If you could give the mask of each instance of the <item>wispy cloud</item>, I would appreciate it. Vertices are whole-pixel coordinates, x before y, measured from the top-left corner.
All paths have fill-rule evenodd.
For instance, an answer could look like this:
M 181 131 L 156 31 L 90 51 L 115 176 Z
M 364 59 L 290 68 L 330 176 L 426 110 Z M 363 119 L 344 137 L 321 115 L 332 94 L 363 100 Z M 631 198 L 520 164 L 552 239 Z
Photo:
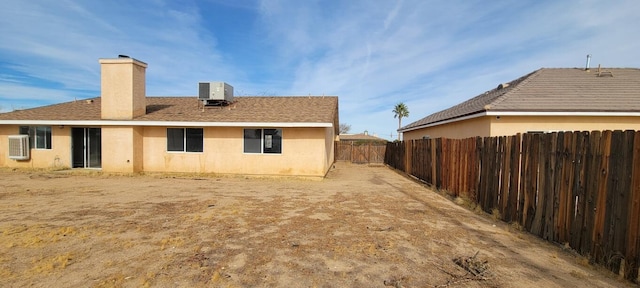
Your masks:
M 625 3 L 626 9 L 597 1 L 529 2 L 507 3 L 500 1 L 487 2 L 451 1 L 446 3 L 423 1 L 389 1 L 377 3 L 350 1 L 348 5 L 335 9 L 322 9 L 337 13 L 327 18 L 324 13 L 309 14 L 295 2 L 279 3 L 277 9 L 265 9 L 263 16 L 272 34 L 279 35 L 293 31 L 281 40 L 290 63 L 297 64 L 290 92 L 302 91 L 314 94 L 335 94 L 341 96 L 341 119 L 359 131 L 366 129 L 368 123 L 381 123 L 383 118 L 390 124 L 372 125 L 394 131 L 391 109 L 396 102 L 406 102 L 412 112 L 409 121 L 417 120 L 437 110 L 446 108 L 541 67 L 574 67 L 582 65 L 586 54 L 591 53 L 609 57 L 609 66 L 640 66 L 638 59 L 630 59 L 634 53 L 629 49 L 638 49 L 638 41 L 628 38 L 634 34 L 633 17 L 639 6 L 631 2 Z M 303 9 L 303 21 L 286 15 L 295 14 Z M 312 48 L 296 49 L 303 43 Z M 316 23 L 315 27 L 309 28 L 310 23 Z M 288 19 L 281 22 L 271 19 Z
M 396 102 L 405 102 L 411 112 L 406 124 L 453 105 L 542 67 L 582 67 L 587 53 L 593 55 L 593 63 L 611 67 L 640 67 L 637 19 L 640 7 L 635 1 L 618 1 L 614 4 L 604 1 L 421 1 L 417 0 L 373 1 L 358 0 L 348 1 L 245 0 L 241 1 L 206 0 L 176 3 L 166 0 L 130 1 L 73 1 L 57 2 L 12 0 L 4 3 L 0 13 L 0 104 L 5 110 L 19 99 L 39 105 L 68 101 L 75 95 L 90 97 L 99 94 L 99 58 L 126 54 L 147 62 L 147 94 L 152 95 L 196 95 L 197 81 L 225 81 L 231 83 L 239 95 L 339 95 L 341 121 L 350 124 L 354 132 L 368 131 L 382 135 L 394 134 L 398 124 L 391 111 Z

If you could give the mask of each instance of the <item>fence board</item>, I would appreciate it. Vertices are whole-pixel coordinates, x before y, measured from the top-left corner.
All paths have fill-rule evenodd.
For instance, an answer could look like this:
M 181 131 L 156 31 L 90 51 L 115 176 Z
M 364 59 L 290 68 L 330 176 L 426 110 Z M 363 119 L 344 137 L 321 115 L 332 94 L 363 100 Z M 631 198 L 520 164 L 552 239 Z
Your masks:
M 570 204 L 569 199 L 573 164 L 571 163 L 572 157 L 570 152 L 572 141 L 572 137 L 573 133 L 567 133 L 561 132 L 558 136 L 558 143 L 557 158 L 559 170 L 557 171 L 556 180 L 556 197 L 555 202 L 554 229 L 555 229 L 554 240 L 559 243 L 566 243 L 568 231 L 567 226 L 567 222 L 570 222 L 571 218 L 568 213 Z
M 527 192 L 531 190 L 529 186 L 530 183 L 529 178 L 529 168 L 531 160 L 529 156 L 531 148 L 531 139 L 530 134 L 522 134 L 521 153 L 521 163 L 522 167 L 520 170 L 520 183 L 519 190 L 522 195 L 518 200 L 517 216 L 518 222 L 523 228 L 523 229 L 528 231 L 528 227 L 526 226 L 526 222 L 527 217 L 531 212 L 529 211 L 530 207 L 531 199 Z
M 592 249 L 592 259 L 598 263 L 606 263 L 603 260 L 604 256 L 603 239 L 607 194 L 607 185 L 609 174 L 609 167 L 611 140 L 612 131 L 604 131 L 602 135 L 599 153 L 601 153 L 600 172 L 598 183 L 596 203 L 595 211 L 596 211 L 592 241 L 594 246 Z
M 564 238 L 562 242 L 571 244 L 573 229 L 574 225 L 572 224 L 576 221 L 579 200 L 577 196 L 577 190 L 576 183 L 580 181 L 579 176 L 576 176 L 576 172 L 580 169 L 581 164 L 579 146 L 578 142 L 581 134 L 577 132 L 575 133 L 571 133 L 569 139 L 565 139 L 566 143 L 565 147 L 566 147 L 565 153 L 568 155 L 567 160 L 567 165 L 569 165 L 569 170 L 566 176 L 567 181 L 566 185 L 567 193 L 565 196 L 566 202 L 566 214 L 564 224 Z
M 451 191 L 453 196 L 455 197 L 459 196 L 459 192 L 461 187 L 461 181 L 460 176 L 463 172 L 463 160 L 461 156 L 461 145 L 460 141 L 452 141 L 453 147 L 454 152 L 453 153 L 454 158 L 452 162 L 452 167 L 450 171 L 453 177 L 452 181 L 452 186 Z
M 436 183 L 437 173 L 437 156 L 436 149 L 437 145 L 435 140 L 430 140 L 429 143 L 430 147 L 431 163 L 431 181 L 428 183 L 434 184 Z
M 500 188 L 498 197 L 499 201 L 499 209 L 502 220 L 506 221 L 507 217 L 509 190 L 509 181 L 511 169 L 510 165 L 511 143 L 511 137 L 500 137 L 499 140 L 500 140 L 498 154 L 500 157 L 501 168 L 499 170 L 500 176 Z
M 491 144 L 491 138 L 485 137 L 483 140 L 483 150 L 481 163 L 482 167 L 482 174 L 480 179 L 481 183 L 481 188 L 479 192 L 479 203 L 484 212 L 489 212 L 487 207 L 489 206 L 488 201 L 489 203 L 491 184 L 492 180 L 495 178 L 492 174 L 494 168 L 491 162 L 492 158 L 489 156 L 492 152 Z
M 469 155 L 468 151 L 468 147 L 469 139 L 464 140 L 459 142 L 459 149 L 458 153 L 460 161 L 458 168 L 459 172 L 458 177 L 458 192 L 459 192 L 458 196 L 463 196 L 467 197 L 462 193 L 466 193 L 468 191 L 467 182 L 469 178 L 468 176 L 469 168 L 470 170 L 468 157 Z
M 592 131 L 589 136 L 589 141 L 587 149 L 587 161 L 585 165 L 587 175 L 585 188 L 586 202 L 585 216 L 583 228 L 584 232 L 579 250 L 584 255 L 590 255 L 594 260 L 595 252 L 594 253 L 595 244 L 594 239 L 596 222 L 597 207 L 599 182 L 602 174 L 601 169 L 603 157 L 602 150 L 602 133 L 598 131 Z
M 557 153 L 558 133 L 553 133 L 548 135 L 546 143 L 548 149 L 544 149 L 548 155 L 547 169 L 545 169 L 544 178 L 545 176 L 545 188 L 542 192 L 546 194 L 545 198 L 543 214 L 543 227 L 542 232 L 543 239 L 550 241 L 554 240 L 555 231 L 554 226 L 555 221 L 557 196 L 556 181 L 555 181 L 558 169 Z
M 522 155 L 526 160 L 527 164 L 522 175 L 523 181 L 524 196 L 522 226 L 525 230 L 533 233 L 533 225 L 539 200 L 537 197 L 537 193 L 539 185 L 540 160 L 540 152 L 539 152 L 541 143 L 540 134 L 525 134 L 526 143 L 522 144 L 526 146 L 526 152 Z
M 434 179 L 434 182 L 436 186 L 439 190 L 442 186 L 442 180 L 441 176 L 442 172 L 442 140 L 443 139 L 439 138 L 435 140 L 435 157 L 436 161 L 435 165 L 436 171 Z
M 441 164 L 442 168 L 441 172 L 439 176 L 441 180 L 441 189 L 445 190 L 449 190 L 450 186 L 449 185 L 449 176 L 450 178 L 449 168 L 450 162 L 449 164 L 450 150 L 448 144 L 450 143 L 449 139 L 444 138 L 441 142 L 441 153 L 440 158 L 441 156 L 442 160 Z
M 478 187 L 477 187 L 479 175 L 479 168 L 477 140 L 479 138 L 469 138 L 469 160 L 470 165 L 468 165 L 470 169 L 469 172 L 469 177 L 467 185 L 468 198 L 475 200 Z
M 555 240 L 560 243 L 568 243 L 568 236 L 573 216 L 571 213 L 573 201 L 572 199 L 571 201 L 574 164 L 575 163 L 572 151 L 575 151 L 575 147 L 572 147 L 574 143 L 573 138 L 574 133 L 563 133 L 564 138 L 562 143 L 562 149 L 560 152 L 562 156 L 562 170 L 561 175 L 562 175 L 559 193 L 559 200 L 558 215 L 556 225 L 558 238 Z
M 477 137 L 472 140 L 470 139 L 473 151 L 473 155 L 471 156 L 471 160 L 473 164 L 472 177 L 469 185 L 472 192 L 470 199 L 477 200 L 477 194 L 479 189 L 480 167 L 480 150 L 482 146 L 480 141 L 481 137 Z
M 577 250 L 580 250 L 583 236 L 585 233 L 585 209 L 587 209 L 585 179 L 587 171 L 585 164 L 587 160 L 587 143 L 588 132 L 580 132 L 575 135 L 573 148 L 575 146 L 575 156 L 573 161 L 575 162 L 574 177 L 571 200 L 572 200 L 572 206 L 573 220 L 570 227 L 569 238 L 570 246 Z
M 487 206 L 485 211 L 491 213 L 493 209 L 498 207 L 498 198 L 500 186 L 500 176 L 501 156 L 499 152 L 500 137 L 494 137 L 489 139 L 491 144 L 489 154 L 490 163 L 491 167 L 491 173 L 492 175 L 489 182 L 490 186 L 488 190 L 488 198 Z
M 546 202 L 550 196 L 547 196 L 550 194 L 547 188 L 547 177 L 547 173 L 553 168 L 550 167 L 550 159 L 549 155 L 551 155 L 550 151 L 550 137 L 541 137 L 545 135 L 541 135 L 538 151 L 539 163 L 537 168 L 539 171 L 537 176 L 538 178 L 538 186 L 536 192 L 537 199 L 536 203 L 535 214 L 532 224 L 532 227 L 530 232 L 542 238 L 544 229 L 545 219 Z
M 510 164 L 510 169 L 509 190 L 509 194 L 507 204 L 507 211 L 505 221 L 510 222 L 520 222 L 518 219 L 518 199 L 522 197 L 519 183 L 520 177 L 520 160 L 521 134 L 517 134 L 516 136 L 513 136 L 510 146 L 510 152 L 511 152 L 509 156 L 511 165 Z
M 619 178 L 615 187 L 616 196 L 613 215 L 615 223 L 613 227 L 614 239 L 614 244 L 613 249 L 614 253 L 618 253 L 622 261 L 627 252 L 627 237 L 629 217 L 629 208 L 630 194 L 627 189 L 631 186 L 631 174 L 633 163 L 633 155 L 634 131 L 627 130 L 623 132 L 622 139 L 622 148 L 620 152 L 619 173 L 615 174 Z M 617 272 L 625 275 L 627 271 L 619 271 L 622 266 L 618 263 Z
M 622 131 L 613 131 L 612 136 L 612 140 L 610 156 L 610 167 L 609 171 L 610 175 L 606 184 L 606 190 L 611 193 L 607 193 L 606 198 L 603 234 L 603 243 L 604 258 L 602 259 L 603 263 L 610 269 L 615 270 L 614 272 L 618 272 L 616 267 L 619 267 L 620 261 L 620 257 L 616 248 L 616 240 L 615 229 L 617 217 L 616 213 L 618 193 L 615 193 L 618 187 L 620 179 L 618 176 L 621 171 L 622 158 L 623 135 Z

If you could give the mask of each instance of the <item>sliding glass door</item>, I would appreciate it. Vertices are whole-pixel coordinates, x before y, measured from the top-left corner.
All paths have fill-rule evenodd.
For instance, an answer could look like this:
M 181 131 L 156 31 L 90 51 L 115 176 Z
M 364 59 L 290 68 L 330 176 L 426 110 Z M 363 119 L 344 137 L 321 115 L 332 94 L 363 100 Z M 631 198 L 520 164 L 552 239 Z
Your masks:
M 101 168 L 101 128 L 78 128 L 74 127 L 72 130 L 72 168 Z

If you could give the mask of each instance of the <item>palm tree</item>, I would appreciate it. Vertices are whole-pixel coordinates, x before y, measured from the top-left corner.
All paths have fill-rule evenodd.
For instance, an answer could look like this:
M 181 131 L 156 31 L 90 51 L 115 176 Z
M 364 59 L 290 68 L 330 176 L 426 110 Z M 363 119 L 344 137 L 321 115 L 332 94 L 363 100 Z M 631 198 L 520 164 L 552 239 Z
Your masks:
M 394 118 L 398 118 L 398 129 L 402 128 L 401 127 L 401 120 L 403 117 L 407 117 L 409 116 L 409 112 L 408 108 L 404 103 L 400 102 L 401 103 L 396 104 L 392 112 L 394 112 Z M 398 131 L 398 140 L 400 140 L 400 134 Z

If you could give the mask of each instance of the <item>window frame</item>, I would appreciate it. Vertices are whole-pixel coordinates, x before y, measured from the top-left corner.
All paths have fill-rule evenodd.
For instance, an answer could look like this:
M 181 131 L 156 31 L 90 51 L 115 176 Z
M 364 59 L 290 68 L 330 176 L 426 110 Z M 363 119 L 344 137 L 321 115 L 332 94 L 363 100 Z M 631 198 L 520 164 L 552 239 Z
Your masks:
M 52 126 L 40 125 L 42 126 L 23 126 L 19 126 L 19 135 L 29 135 L 29 148 L 37 150 L 52 150 Z
M 243 154 L 277 155 L 282 155 L 283 145 L 283 128 L 243 128 Z M 246 138 L 250 135 L 258 136 L 257 130 L 260 134 L 259 137 Z M 257 141 L 259 139 L 259 144 L 260 151 L 257 151 Z M 247 147 L 248 144 L 252 146 Z
M 184 127 L 166 127 L 166 152 L 171 153 L 204 153 L 204 128 Z M 179 130 L 181 135 L 180 137 L 182 141 L 178 142 L 175 138 Z M 177 149 L 177 145 L 179 143 L 181 149 Z M 195 138 L 196 142 L 192 142 Z

